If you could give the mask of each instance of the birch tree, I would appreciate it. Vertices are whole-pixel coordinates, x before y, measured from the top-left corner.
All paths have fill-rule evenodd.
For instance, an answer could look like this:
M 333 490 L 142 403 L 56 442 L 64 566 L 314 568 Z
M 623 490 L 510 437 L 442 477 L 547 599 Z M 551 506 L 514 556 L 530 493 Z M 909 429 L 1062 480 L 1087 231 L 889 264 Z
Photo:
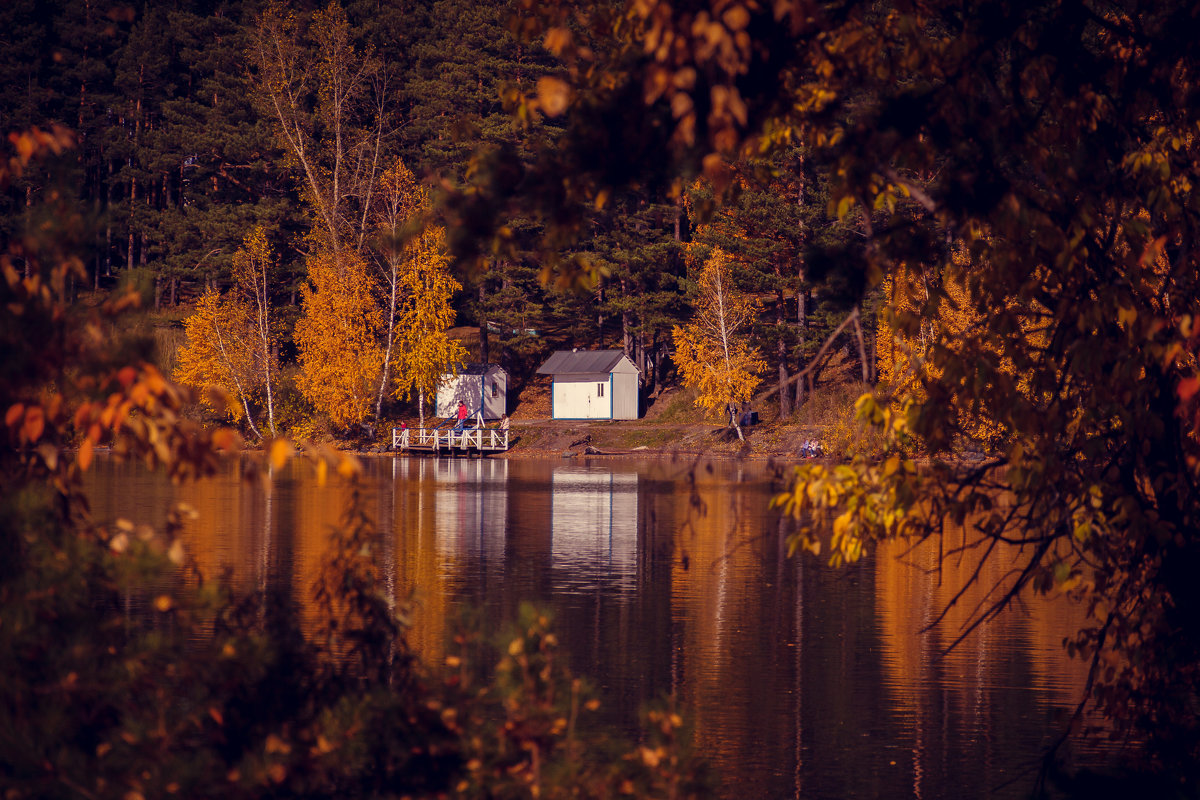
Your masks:
M 274 353 L 276 339 L 271 317 L 269 271 L 274 257 L 263 226 L 257 226 L 246 237 L 240 250 L 233 256 L 233 276 L 246 304 L 246 320 L 251 335 L 256 376 L 261 383 L 266 410 L 268 427 L 272 436 L 276 435 L 274 412 L 274 395 L 275 379 L 278 370 Z
M 187 344 L 179 351 L 176 379 L 205 393 L 204 402 L 215 410 L 228 413 L 236 420 L 244 418 L 255 437 L 261 437 L 252 408 L 262 402 L 265 406 L 268 429 L 273 437 L 276 433 L 274 419 L 274 391 L 278 369 L 275 353 L 275 332 L 271 321 L 269 271 L 273 256 L 264 227 L 258 226 L 246 235 L 242 246 L 233 257 L 233 285 L 223 294 L 211 286 L 201 298 L 194 312 L 185 322 Z M 215 387 L 229 399 L 224 408 L 219 406 L 212 392 Z
M 248 305 L 234 293 L 224 297 L 214 288 L 209 288 L 198 301 L 195 311 L 185 321 L 186 344 L 178 350 L 175 380 L 201 392 L 203 403 L 219 413 L 227 414 L 235 421 L 244 418 L 255 437 L 262 437 L 254 422 L 251 401 L 258 380 L 250 310 Z
M 702 267 L 699 283 L 699 293 L 692 321 L 683 327 L 675 326 L 673 330 L 677 364 L 684 384 L 699 391 L 695 403 L 710 413 L 726 413 L 731 406 L 748 401 L 761 381 L 759 374 L 766 369 L 766 363 L 758 351 L 748 343 L 748 330 L 758 310 L 758 303 L 732 286 L 729 254 L 715 248 Z M 739 437 L 744 440 L 738 415 L 733 413 L 733 423 Z
M 351 40 L 349 22 L 340 4 L 333 2 L 313 14 L 308 25 L 278 2 L 269 4 L 261 16 L 249 55 L 257 74 L 260 104 L 277 126 L 277 131 L 313 217 L 313 233 L 321 246 L 336 253 L 347 247 L 361 252 L 368 230 L 367 212 L 379 173 L 381 150 L 386 122 L 380 66 L 371 51 L 360 52 Z
M 378 235 L 374 252 L 380 271 L 380 294 L 384 302 L 385 326 L 381 373 L 375 403 L 375 417 L 377 425 L 381 417 L 383 401 L 388 392 L 393 374 L 392 364 L 396 341 L 397 317 L 402 296 L 402 277 L 405 271 L 405 262 L 416 257 L 408 237 L 419 210 L 427 204 L 411 172 L 401 161 L 397 160 L 381 177 L 380 188 L 375 200 Z
M 396 355 L 397 375 L 395 396 L 404 399 L 416 397 L 422 427 L 425 419 L 424 398 L 435 393 L 445 373 L 461 364 L 467 354 L 461 343 L 448 335 L 448 330 L 456 315 L 450 301 L 462 286 L 450 273 L 444 229 L 431 225 L 424 229 L 412 244 L 412 257 L 404 260 L 398 283 L 402 298 L 398 311 L 395 332 L 398 346 Z

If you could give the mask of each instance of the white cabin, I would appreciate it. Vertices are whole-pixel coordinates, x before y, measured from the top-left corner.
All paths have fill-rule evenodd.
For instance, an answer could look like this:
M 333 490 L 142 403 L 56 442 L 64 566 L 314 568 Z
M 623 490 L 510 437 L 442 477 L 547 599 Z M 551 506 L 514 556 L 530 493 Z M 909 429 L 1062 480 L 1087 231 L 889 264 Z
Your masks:
M 552 418 L 571 420 L 603 419 L 616 420 L 633 420 L 639 417 L 638 369 L 621 350 L 593 351 L 556 351 L 538 370 L 538 374 L 552 375 Z
M 471 418 L 481 413 L 484 420 L 496 420 L 506 413 L 507 403 L 507 372 L 497 364 L 465 364 L 459 372 L 444 375 L 436 396 L 436 417 L 455 418 L 459 401 L 464 402 Z

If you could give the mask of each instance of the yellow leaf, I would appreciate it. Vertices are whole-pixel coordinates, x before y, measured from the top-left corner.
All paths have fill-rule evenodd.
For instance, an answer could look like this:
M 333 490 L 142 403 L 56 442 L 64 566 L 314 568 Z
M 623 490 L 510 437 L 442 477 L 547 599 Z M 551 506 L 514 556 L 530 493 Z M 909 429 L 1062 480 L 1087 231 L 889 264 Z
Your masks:
M 845 511 L 835 519 L 833 525 L 833 533 L 836 538 L 842 538 L 849 531 L 852 520 L 852 511 Z
M 80 446 L 76 457 L 76 461 L 81 471 L 87 471 L 93 458 L 94 448 L 91 438 L 85 437 Z
M 48 469 L 53 470 L 57 469 L 58 461 L 58 451 L 56 447 L 48 441 L 38 446 L 37 451 Z
M 276 734 L 270 734 L 267 738 L 265 745 L 266 752 L 270 754 L 285 754 L 290 753 L 291 749 L 289 744 Z
M 537 93 L 539 102 L 543 111 L 550 116 L 559 116 L 566 110 L 569 100 L 569 85 L 562 79 L 550 76 L 544 76 L 537 81 Z
M 272 466 L 277 470 L 282 470 L 286 464 L 294 448 L 289 440 L 281 438 L 275 440 L 270 447 L 269 456 Z
M 836 217 L 840 220 L 846 216 L 854 206 L 855 202 L 853 198 L 845 195 L 844 197 L 840 198 L 836 207 Z
M 26 409 L 24 423 L 21 434 L 23 439 L 31 443 L 36 442 L 41 436 L 44 431 L 44 412 L 40 406 L 31 406 Z
M 357 458 L 347 454 L 343 454 L 339 459 L 337 467 L 338 474 L 345 478 L 350 478 L 357 474 L 361 473 L 361 465 Z
M 570 31 L 564 27 L 551 27 L 546 33 L 543 42 L 545 49 L 555 56 L 559 56 L 570 43 L 572 38 Z
M 722 17 L 724 23 L 730 30 L 737 31 L 745 29 L 749 23 L 749 14 L 746 8 L 740 5 L 735 5 L 725 12 Z
M 234 449 L 237 438 L 237 434 L 233 429 L 227 428 L 220 428 L 213 432 L 212 437 L 213 446 L 219 450 L 230 450 Z

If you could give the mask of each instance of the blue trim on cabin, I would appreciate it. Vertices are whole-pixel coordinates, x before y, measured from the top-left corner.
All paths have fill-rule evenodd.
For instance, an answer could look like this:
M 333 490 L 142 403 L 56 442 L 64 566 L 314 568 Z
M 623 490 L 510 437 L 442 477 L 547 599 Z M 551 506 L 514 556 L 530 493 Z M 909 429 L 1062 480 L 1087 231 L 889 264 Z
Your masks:
M 615 398 L 613 393 L 614 385 L 614 373 L 608 372 L 608 397 L 610 409 L 608 417 L 557 417 L 554 408 L 554 389 L 558 381 L 552 378 L 551 389 L 551 419 L 569 421 L 584 421 L 607 420 L 611 421 L 615 419 Z

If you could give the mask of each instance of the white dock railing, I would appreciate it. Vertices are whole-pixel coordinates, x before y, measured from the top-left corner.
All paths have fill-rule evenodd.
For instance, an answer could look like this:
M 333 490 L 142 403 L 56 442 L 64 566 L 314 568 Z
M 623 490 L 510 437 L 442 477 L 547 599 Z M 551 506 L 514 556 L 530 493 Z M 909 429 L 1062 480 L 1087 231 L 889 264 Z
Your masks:
M 452 428 L 444 429 L 410 428 L 392 428 L 392 448 L 403 450 L 419 450 L 436 452 L 457 450 L 492 451 L 506 451 L 509 445 L 509 431 L 500 429 L 476 428 L 457 431 Z

